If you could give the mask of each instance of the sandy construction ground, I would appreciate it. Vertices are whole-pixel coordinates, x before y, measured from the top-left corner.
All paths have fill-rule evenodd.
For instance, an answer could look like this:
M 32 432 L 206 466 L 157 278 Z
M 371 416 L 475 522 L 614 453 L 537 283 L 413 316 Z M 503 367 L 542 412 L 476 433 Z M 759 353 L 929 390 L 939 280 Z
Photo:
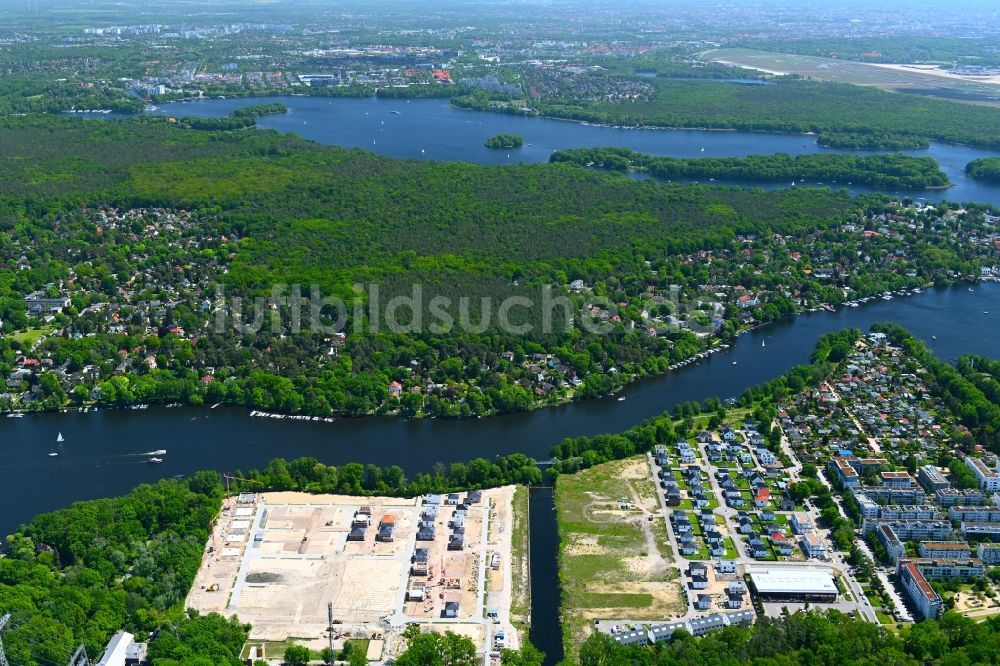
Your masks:
M 495 632 L 502 629 L 508 637 L 507 646 L 519 644 L 510 622 L 511 577 L 510 556 L 513 487 L 483 491 L 481 501 L 465 503 L 467 494 L 426 503 L 423 498 L 410 499 L 311 494 L 291 492 L 264 493 L 225 500 L 206 548 L 201 567 L 186 603 L 202 613 L 218 612 L 251 624 L 250 641 L 280 642 L 290 640 L 318 649 L 326 644 L 331 627 L 334 640 L 363 637 L 381 641 L 380 655 L 393 655 L 405 648 L 398 635 L 408 623 L 417 622 L 434 630 L 451 630 L 472 636 L 484 655 L 493 649 Z M 419 523 L 434 522 L 434 539 L 416 541 Z M 457 524 L 464 528 L 464 543 L 458 549 L 448 545 Z M 425 570 L 414 566 L 418 547 L 427 554 Z M 408 591 L 425 590 L 422 600 L 407 601 Z M 487 619 L 486 607 L 497 612 Z M 492 568 L 496 552 L 497 569 Z

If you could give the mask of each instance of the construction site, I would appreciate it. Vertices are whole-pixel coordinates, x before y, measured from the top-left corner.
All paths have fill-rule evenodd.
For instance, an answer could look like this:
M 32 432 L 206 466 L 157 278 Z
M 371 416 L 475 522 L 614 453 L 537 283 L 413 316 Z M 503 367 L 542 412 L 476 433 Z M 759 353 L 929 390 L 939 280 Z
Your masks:
M 224 500 L 186 606 L 204 613 L 217 612 L 252 625 L 246 657 L 280 660 L 286 646 L 297 643 L 318 651 L 327 646 L 339 651 L 346 640 L 367 640 L 368 661 L 379 662 L 393 658 L 406 648 L 400 634 L 411 623 L 427 631 L 453 631 L 470 637 L 481 649 L 485 662 L 499 659 L 500 648 L 520 645 L 509 616 L 512 591 L 511 550 L 513 486 L 489 490 L 406 498 L 317 495 L 296 492 L 244 493 Z

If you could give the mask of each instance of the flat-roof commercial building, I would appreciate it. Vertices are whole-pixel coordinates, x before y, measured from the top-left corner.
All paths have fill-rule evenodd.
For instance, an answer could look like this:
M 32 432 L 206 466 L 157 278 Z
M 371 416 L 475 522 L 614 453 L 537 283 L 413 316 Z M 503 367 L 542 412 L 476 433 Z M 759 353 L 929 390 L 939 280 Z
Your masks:
M 751 591 L 764 601 L 806 601 L 835 602 L 839 593 L 833 577 L 827 569 L 803 567 L 788 568 L 752 569 L 748 571 Z

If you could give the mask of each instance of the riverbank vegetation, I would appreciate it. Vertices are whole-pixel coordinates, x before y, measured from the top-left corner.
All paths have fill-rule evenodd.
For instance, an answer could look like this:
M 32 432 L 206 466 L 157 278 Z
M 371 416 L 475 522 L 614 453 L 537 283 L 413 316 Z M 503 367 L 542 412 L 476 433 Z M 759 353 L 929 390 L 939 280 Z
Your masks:
M 235 484 L 234 488 L 252 490 L 295 491 L 357 495 L 412 497 L 428 493 L 440 493 L 514 485 L 534 485 L 541 481 L 541 473 L 534 460 L 523 454 L 517 453 L 488 460 L 481 458 L 466 462 L 456 462 L 446 466 L 438 465 L 431 473 L 420 473 L 409 480 L 400 466 L 382 466 L 351 463 L 338 467 L 325 465 L 311 457 L 300 458 L 289 462 L 279 458 L 271 461 L 264 469 L 236 473 L 246 481 Z
M 141 486 L 122 498 L 78 502 L 68 509 L 38 516 L 8 539 L 8 556 L 0 559 L 0 605 L 14 617 L 3 639 L 12 662 L 29 666 L 63 663 L 79 642 L 96 655 L 113 632 L 122 628 L 135 632 L 158 631 L 149 648 L 157 664 L 236 664 L 248 628 L 214 615 L 202 617 L 185 613 L 183 602 L 195 576 L 223 490 L 218 473 L 204 472 Z M 665 533 L 647 519 L 658 511 L 656 492 L 644 455 L 659 444 L 668 445 L 699 430 L 745 419 L 753 422 L 772 448 L 781 440 L 781 429 L 771 429 L 780 402 L 827 379 L 848 357 L 863 334 L 855 328 L 824 335 L 818 342 L 809 363 L 747 391 L 732 405 L 715 399 L 677 404 L 673 410 L 620 433 L 567 439 L 553 447 L 561 554 L 560 579 L 563 586 L 567 654 L 579 653 L 580 664 L 667 663 L 689 639 L 679 636 L 666 647 L 623 652 L 601 637 L 584 640 L 583 624 L 610 609 L 633 616 L 654 608 L 654 620 L 669 614 L 676 590 Z M 354 464 L 330 467 L 313 458 L 271 461 L 263 470 L 236 471 L 232 490 L 294 490 L 355 495 L 405 495 L 540 482 L 541 474 L 534 461 L 521 454 L 446 465 L 408 479 L 401 468 Z M 896 325 L 876 325 L 872 330 L 884 333 L 930 372 L 930 389 L 968 430 L 949 432 L 958 447 L 970 451 L 977 441 L 999 451 L 1000 361 L 965 357 L 954 367 L 936 360 L 922 343 Z M 778 620 L 761 619 L 752 629 L 731 628 L 691 643 L 687 649 L 715 651 L 721 641 L 754 642 L 757 635 L 784 642 L 783 632 L 811 624 L 824 632 L 875 630 L 863 621 L 842 626 L 839 616 L 796 615 Z M 922 623 L 902 632 L 905 654 L 915 659 L 938 659 L 942 648 L 927 642 L 943 626 L 958 626 L 967 621 L 949 613 L 938 623 Z M 814 496 L 825 520 L 840 520 L 827 488 L 809 480 L 789 488 L 794 497 Z M 974 656 L 976 639 L 945 646 Z M 536 664 L 537 653 L 509 655 L 510 663 Z M 997 620 L 989 620 L 981 631 L 993 631 Z
M 774 79 L 767 85 L 749 85 L 713 80 L 680 80 L 657 77 L 641 80 L 642 84 L 654 87 L 653 93 L 640 99 L 629 97 L 617 101 L 589 100 L 576 96 L 554 94 L 528 98 L 505 99 L 479 91 L 452 99 L 453 103 L 464 108 L 551 117 L 633 127 L 700 128 L 793 133 L 865 133 L 903 136 L 980 146 L 986 148 L 1000 148 L 1000 109 L 897 94 L 847 84 L 829 83 L 782 78 Z M 580 83 L 572 89 L 591 84 L 600 74 L 578 76 Z
M 888 132 L 840 132 L 826 131 L 819 134 L 817 138 L 818 145 L 848 150 L 865 151 L 887 150 L 895 151 L 925 149 L 930 146 L 930 142 L 924 137 Z
M 971 178 L 982 181 L 996 183 L 1000 183 L 1000 158 L 981 158 L 972 161 L 967 165 L 965 171 Z
M 509 149 L 520 148 L 523 144 L 523 136 L 519 134 L 502 133 L 492 136 L 485 143 L 485 147 L 493 149 Z
M 210 523 L 223 496 L 220 479 L 217 473 L 203 472 L 181 480 L 167 480 L 140 486 L 124 497 L 80 502 L 69 508 L 38 516 L 8 539 L 8 555 L 0 559 L 0 607 L 13 616 L 4 633 L 4 644 L 10 663 L 31 666 L 65 663 L 78 644 L 83 644 L 90 655 L 99 655 L 113 632 L 123 628 L 140 635 L 159 630 L 150 645 L 150 656 L 159 664 L 239 665 L 239 652 L 246 638 L 246 627 L 216 615 L 201 617 L 185 614 L 183 603 L 199 566 Z
M 132 121 L 89 122 L 55 118 L 8 119 L 0 122 L 0 219 L 4 231 L 0 277 L 0 373 L 9 384 L 0 409 L 38 410 L 161 404 L 232 404 L 259 411 L 314 416 L 382 414 L 452 417 L 488 416 L 609 394 L 638 377 L 655 374 L 730 340 L 740 330 L 807 310 L 893 290 L 951 281 L 997 262 L 982 209 L 895 203 L 876 195 L 853 198 L 846 192 L 797 188 L 775 191 L 640 182 L 565 164 L 496 167 L 397 160 L 313 143 L 273 132 L 194 131 L 153 117 Z M 381 306 L 397 295 L 413 299 L 414 284 L 421 288 L 418 318 L 398 317 L 392 329 Z M 341 298 L 348 310 L 338 329 L 336 308 L 294 307 L 291 286 L 298 284 L 302 294 Z M 530 298 L 533 306 L 512 310 L 511 324 L 528 324 L 527 334 L 500 326 L 498 306 L 513 296 Z M 429 308 L 434 296 L 450 299 L 450 327 Z M 41 302 L 29 313 L 24 298 L 69 298 L 53 312 Z M 379 294 L 356 292 L 354 284 L 378 285 Z M 597 327 L 567 326 L 566 313 Z M 547 288 L 552 300 L 568 305 L 544 311 Z M 303 330 L 289 334 L 297 315 Z
M 694 402 L 678 403 L 671 412 L 649 419 L 621 433 L 613 433 L 565 439 L 551 448 L 551 455 L 558 461 L 549 469 L 552 474 L 574 473 L 607 462 L 649 452 L 657 445 L 670 445 L 676 442 L 677 436 L 686 437 L 694 433 L 695 419 L 702 415 L 724 419 L 727 409 L 717 397 L 701 403 Z M 856 328 L 824 335 L 818 340 L 810 363 L 794 367 L 782 376 L 747 389 L 735 402 L 738 407 L 752 409 L 756 420 L 767 423 L 766 432 L 770 432 L 770 423 L 760 410 L 805 387 L 814 385 L 826 377 L 845 352 L 862 334 Z
M 891 154 L 864 156 L 826 153 L 799 155 L 778 154 L 720 158 L 683 158 L 661 157 L 641 153 L 625 148 L 609 147 L 557 151 L 551 155 L 550 162 L 565 162 L 620 171 L 634 171 L 648 173 L 660 179 L 714 179 L 749 182 L 792 182 L 804 180 L 844 184 L 861 184 L 887 189 L 921 189 L 947 187 L 950 183 L 933 158 Z
M 176 121 L 180 127 L 206 131 L 230 131 L 256 128 L 256 122 L 260 117 L 287 113 L 288 109 L 284 103 L 276 103 L 252 105 L 235 109 L 226 116 L 217 118 L 209 117 L 185 116 Z

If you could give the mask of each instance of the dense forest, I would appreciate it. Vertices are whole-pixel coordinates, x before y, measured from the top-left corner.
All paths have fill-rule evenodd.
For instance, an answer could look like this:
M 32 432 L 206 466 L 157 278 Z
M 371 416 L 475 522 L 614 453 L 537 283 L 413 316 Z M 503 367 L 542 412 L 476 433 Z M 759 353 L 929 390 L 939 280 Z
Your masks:
M 8 539 L 8 555 L 0 560 L 0 607 L 13 617 L 3 636 L 8 659 L 19 666 L 63 664 L 81 642 L 91 656 L 100 654 L 112 633 L 123 628 L 139 634 L 160 629 L 150 648 L 157 666 L 239 664 L 238 654 L 246 637 L 246 627 L 215 615 L 200 618 L 184 614 L 183 602 L 199 566 L 210 523 L 217 511 L 223 494 L 217 473 L 203 472 L 185 479 L 140 486 L 124 497 L 80 502 L 67 509 L 40 515 Z
M 992 248 L 973 243 L 988 228 L 975 205 L 940 233 L 948 207 L 902 211 L 882 196 L 800 187 L 771 191 L 639 181 L 565 164 L 498 166 L 399 160 L 314 143 L 269 131 L 194 131 L 160 117 L 101 122 L 37 117 L 0 120 L 0 321 L 0 372 L 10 378 L 30 350 L 77 379 L 73 385 L 47 372 L 29 374 L 19 392 L 35 391 L 29 409 L 146 404 L 228 404 L 312 416 L 391 414 L 464 417 L 522 411 L 571 399 L 606 395 L 638 377 L 657 373 L 732 336 L 747 324 L 790 316 L 812 303 L 829 303 L 978 273 L 981 263 L 996 263 Z M 339 339 L 332 334 L 337 308 L 316 308 L 320 326 L 286 335 L 293 309 L 285 302 L 267 314 L 263 301 L 277 285 L 288 295 L 292 286 L 363 308 L 347 310 Z M 411 321 L 437 322 L 430 303 L 441 296 L 454 326 L 391 329 L 377 304 L 411 293 L 418 285 L 423 297 Z M 732 285 L 715 314 L 695 314 L 697 325 L 712 326 L 713 337 L 696 336 L 683 310 L 707 283 Z M 72 306 L 48 322 L 28 315 L 22 297 L 36 291 L 58 294 L 67 291 Z M 559 316 L 547 320 L 544 289 L 568 303 L 562 313 L 603 316 L 607 330 L 597 334 Z M 866 234 L 879 214 L 915 228 L 912 234 Z M 519 331 L 501 326 L 496 311 L 509 296 L 531 300 L 511 318 Z M 737 291 L 758 293 L 760 303 L 749 314 L 736 308 Z M 243 329 L 246 318 L 261 322 L 258 329 Z M 822 277 L 811 269 L 822 265 L 833 267 Z M 876 258 L 858 271 L 859 256 Z M 355 286 L 378 285 L 379 296 Z
M 551 162 L 568 162 L 586 166 L 595 166 L 618 171 L 632 170 L 648 173 L 660 179 L 713 179 L 753 182 L 784 182 L 802 180 L 848 184 L 863 184 L 886 189 L 921 189 L 949 186 L 948 176 L 942 172 L 934 159 L 927 157 L 920 158 L 897 154 L 865 156 L 825 153 L 792 156 L 785 153 L 722 158 L 680 158 L 651 156 L 625 148 L 609 147 L 588 149 L 573 149 L 554 152 L 550 158 Z
M 826 131 L 819 134 L 817 138 L 818 145 L 848 150 L 864 151 L 887 150 L 895 151 L 924 149 L 929 147 L 930 143 L 926 138 L 917 136 L 886 132 L 842 132 Z
M 529 101 L 530 112 L 537 115 L 601 123 L 613 125 L 728 129 L 793 133 L 817 132 L 892 134 L 1000 149 L 1000 109 L 897 94 L 852 85 L 778 78 L 767 85 L 749 85 L 704 79 L 680 80 L 657 77 L 647 80 L 656 86 L 655 97 L 649 101 L 592 101 L 554 97 Z M 477 91 L 453 98 L 453 103 L 462 107 L 522 114 L 525 101 L 500 99 Z
M 966 173 L 974 179 L 994 183 L 1000 183 L 1000 158 L 981 158 L 969 162 L 966 168 Z

